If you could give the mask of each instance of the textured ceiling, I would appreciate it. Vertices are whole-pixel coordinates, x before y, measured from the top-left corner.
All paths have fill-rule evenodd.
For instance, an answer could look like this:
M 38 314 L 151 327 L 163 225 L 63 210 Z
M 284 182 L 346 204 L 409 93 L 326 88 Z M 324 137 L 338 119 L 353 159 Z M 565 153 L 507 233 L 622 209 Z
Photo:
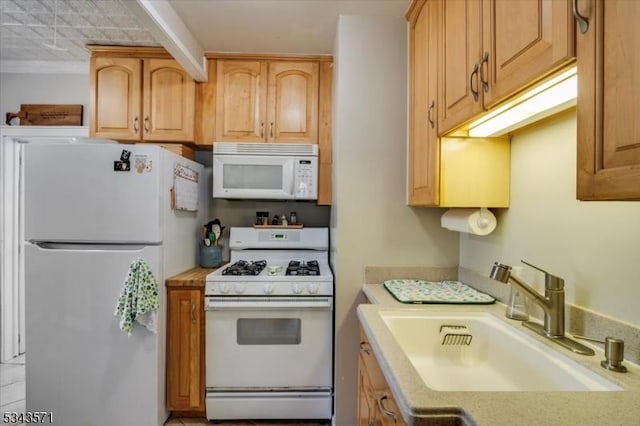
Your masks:
M 342 14 L 395 16 L 401 19 L 411 0 L 167 0 L 205 51 L 230 51 L 235 52 L 332 54 L 338 16 Z M 152 34 L 139 23 L 126 4 L 136 0 L 0 0 L 0 60 L 35 61 L 87 61 L 90 55 L 85 48 L 86 44 L 157 46 Z
M 130 0 L 0 0 L 0 59 L 5 60 L 76 61 L 87 61 L 90 55 L 84 46 L 88 44 L 158 46 L 151 34 L 139 24 L 136 19 L 121 2 Z M 54 20 L 54 8 L 57 13 Z

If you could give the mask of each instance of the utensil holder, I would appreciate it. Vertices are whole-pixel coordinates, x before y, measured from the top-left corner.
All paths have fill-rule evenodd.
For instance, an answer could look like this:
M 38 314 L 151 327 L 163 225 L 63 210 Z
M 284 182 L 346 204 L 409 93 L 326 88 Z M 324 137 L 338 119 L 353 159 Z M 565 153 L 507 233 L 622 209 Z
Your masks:
M 207 268 L 211 268 L 218 267 L 222 264 L 222 248 L 220 245 L 208 246 L 200 245 L 200 266 Z

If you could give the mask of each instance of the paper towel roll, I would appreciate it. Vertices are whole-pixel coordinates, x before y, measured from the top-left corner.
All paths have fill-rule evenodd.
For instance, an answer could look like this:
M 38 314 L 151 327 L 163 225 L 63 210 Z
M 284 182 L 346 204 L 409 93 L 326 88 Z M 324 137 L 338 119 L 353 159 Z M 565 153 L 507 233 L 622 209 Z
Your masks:
M 441 226 L 452 231 L 463 232 L 478 235 L 488 235 L 496 228 L 497 222 L 495 217 L 491 211 L 485 208 L 476 209 L 468 208 L 457 208 L 448 210 L 441 216 Z

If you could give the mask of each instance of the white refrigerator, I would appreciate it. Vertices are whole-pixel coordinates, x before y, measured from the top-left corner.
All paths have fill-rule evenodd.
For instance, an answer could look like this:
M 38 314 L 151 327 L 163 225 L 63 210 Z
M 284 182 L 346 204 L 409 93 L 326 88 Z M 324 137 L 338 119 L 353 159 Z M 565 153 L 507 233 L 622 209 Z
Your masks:
M 162 425 L 167 417 L 165 398 L 165 351 L 166 303 L 165 278 L 197 265 L 198 228 L 206 222 L 208 198 L 203 166 L 157 146 L 140 144 L 131 145 L 88 140 L 90 141 L 39 144 L 30 142 L 24 146 L 24 189 L 26 320 L 26 411 L 52 412 L 53 424 L 64 426 Z M 131 263 L 140 257 L 147 262 L 159 284 L 160 305 L 156 335 L 137 323 L 130 337 L 119 328 L 120 317 L 113 315 Z M 176 168 L 197 173 L 197 182 L 184 180 L 182 175 L 176 176 Z M 180 197 L 179 210 L 172 205 L 172 190 L 175 198 Z M 194 195 L 197 200 L 197 211 L 193 211 Z

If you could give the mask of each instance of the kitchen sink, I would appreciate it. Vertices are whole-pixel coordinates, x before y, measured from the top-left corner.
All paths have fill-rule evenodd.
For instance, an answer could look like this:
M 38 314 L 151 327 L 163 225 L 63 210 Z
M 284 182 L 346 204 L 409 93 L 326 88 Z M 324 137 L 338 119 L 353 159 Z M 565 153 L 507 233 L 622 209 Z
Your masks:
M 623 389 L 557 351 L 547 346 L 490 313 L 482 312 L 434 312 L 398 310 L 379 310 L 380 316 L 427 386 L 437 391 L 615 391 Z

